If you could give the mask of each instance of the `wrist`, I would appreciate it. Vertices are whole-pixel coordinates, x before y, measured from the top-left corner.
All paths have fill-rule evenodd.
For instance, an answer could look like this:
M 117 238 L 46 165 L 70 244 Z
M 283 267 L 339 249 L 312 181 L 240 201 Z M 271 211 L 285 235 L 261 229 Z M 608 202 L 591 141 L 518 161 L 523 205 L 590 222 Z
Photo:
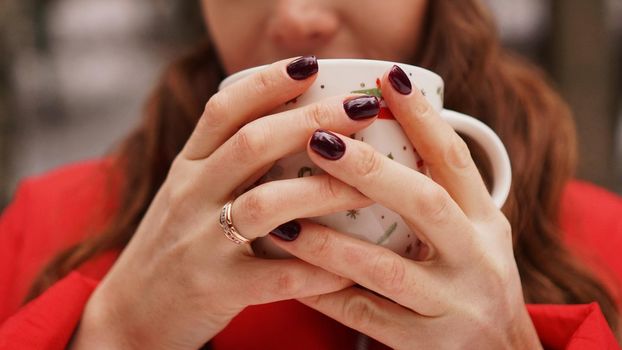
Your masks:
M 528 312 L 524 304 L 516 320 L 510 324 L 510 343 L 512 348 L 531 349 L 543 349 L 542 345 L 534 325 Z
M 131 322 L 128 317 L 121 314 L 117 305 L 110 300 L 107 301 L 103 295 L 107 294 L 100 289 L 97 289 L 90 298 L 83 312 L 82 317 L 78 325 L 68 348 L 72 350 L 91 349 L 115 349 L 130 350 L 142 348 L 145 343 L 141 343 L 140 332 L 132 331 Z

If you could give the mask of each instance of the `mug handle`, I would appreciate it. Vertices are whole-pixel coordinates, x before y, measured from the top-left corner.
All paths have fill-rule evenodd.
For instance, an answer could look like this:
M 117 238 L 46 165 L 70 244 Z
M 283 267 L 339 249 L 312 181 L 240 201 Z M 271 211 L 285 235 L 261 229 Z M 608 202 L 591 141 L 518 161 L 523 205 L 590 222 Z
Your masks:
M 498 208 L 502 207 L 506 200 L 510 189 L 512 176 L 510 159 L 504 146 L 497 134 L 484 123 L 470 116 L 454 111 L 444 109 L 440 113 L 441 117 L 447 121 L 455 130 L 471 138 L 479 144 L 485 151 L 492 166 L 493 186 L 492 185 L 491 197 Z

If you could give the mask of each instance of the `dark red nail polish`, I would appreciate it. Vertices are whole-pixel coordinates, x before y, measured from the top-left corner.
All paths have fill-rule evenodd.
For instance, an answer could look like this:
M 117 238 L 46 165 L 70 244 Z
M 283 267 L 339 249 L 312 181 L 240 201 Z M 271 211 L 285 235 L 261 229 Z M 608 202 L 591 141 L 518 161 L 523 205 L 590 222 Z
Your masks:
M 293 220 L 281 225 L 270 232 L 270 234 L 282 240 L 289 241 L 293 241 L 299 236 L 301 229 L 301 225 L 295 220 Z
M 345 143 L 339 137 L 332 133 L 321 129 L 319 129 L 314 132 L 311 139 L 310 144 L 311 149 L 321 156 L 327 159 L 332 160 L 338 160 L 344 155 L 346 147 Z
M 296 59 L 289 63 L 287 67 L 287 72 L 292 79 L 299 80 L 303 80 L 317 73 L 319 68 L 318 67 L 317 60 L 315 56 L 303 56 Z
M 396 91 L 403 95 L 409 95 L 412 91 L 412 86 L 410 81 L 408 77 L 404 71 L 398 66 L 394 65 L 391 69 L 389 73 L 388 78 L 391 84 Z
M 359 97 L 356 97 L 348 100 L 343 103 L 344 108 L 346 113 L 351 119 L 356 120 L 363 120 L 367 119 L 372 118 L 378 114 L 380 109 L 379 104 L 379 100 L 374 96 L 363 96 Z

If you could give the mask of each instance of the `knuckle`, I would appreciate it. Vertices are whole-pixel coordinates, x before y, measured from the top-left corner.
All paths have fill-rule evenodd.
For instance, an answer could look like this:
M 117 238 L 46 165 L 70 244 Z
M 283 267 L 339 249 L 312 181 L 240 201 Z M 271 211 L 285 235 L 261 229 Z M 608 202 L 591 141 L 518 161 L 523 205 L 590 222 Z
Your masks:
M 351 324 L 353 328 L 362 329 L 367 329 L 373 325 L 376 313 L 373 302 L 363 296 L 356 295 L 348 299 L 344 303 L 342 313 L 346 323 Z
M 267 146 L 265 134 L 258 124 L 250 123 L 240 129 L 233 137 L 232 143 L 233 145 L 235 160 L 244 163 L 254 159 L 266 152 Z
M 331 111 L 327 106 L 321 103 L 316 103 L 308 106 L 305 110 L 305 115 L 308 123 L 311 129 L 317 129 L 325 127 L 326 123 L 330 116 Z
M 319 232 L 308 244 L 308 248 L 311 255 L 321 258 L 329 255 L 333 245 L 334 245 L 333 238 L 329 232 Z
M 501 236 L 509 240 L 510 242 L 512 239 L 512 228 L 511 224 L 507 218 L 503 215 L 500 215 L 500 217 L 497 222 L 499 229 L 498 229 Z
M 433 117 L 435 114 L 435 112 L 430 103 L 428 103 L 426 99 L 423 97 L 417 99 L 415 103 L 413 108 L 415 117 L 421 121 L 423 121 Z
M 500 210 L 494 207 L 489 210 L 485 211 L 480 218 L 475 219 L 481 229 L 490 230 L 494 233 L 496 237 L 500 237 L 503 241 L 508 243 L 512 243 L 513 237 L 513 229 L 512 225 L 508 219 Z
M 481 258 L 479 271 L 480 271 L 486 276 L 487 282 L 486 284 L 492 294 L 501 293 L 505 290 L 509 290 L 507 288 L 510 283 L 512 273 L 511 272 L 511 265 L 497 260 L 485 253 L 482 253 L 483 257 Z
M 459 168 L 467 168 L 472 161 L 470 151 L 465 141 L 457 134 L 453 132 L 453 137 L 450 143 L 447 154 L 445 156 L 445 162 L 446 164 L 455 166 Z
M 239 213 L 243 213 L 244 217 L 244 221 L 248 222 L 248 226 L 254 226 L 261 223 L 267 216 L 270 209 L 268 204 L 257 187 L 254 190 L 247 192 L 242 196 L 235 202 L 239 202 L 240 209 L 235 210 Z
M 405 281 L 406 267 L 404 261 L 394 253 L 386 251 L 378 255 L 374 263 L 373 268 L 372 277 L 380 289 L 391 295 L 397 295 L 403 292 Z
M 341 194 L 339 180 L 338 180 L 332 176 L 328 175 L 325 180 L 321 182 L 320 196 L 329 200 L 337 198 L 340 198 Z
M 170 209 L 177 208 L 180 204 L 184 203 L 186 196 L 186 194 L 184 190 L 178 186 L 174 186 L 176 187 L 169 188 L 167 191 L 167 200 L 168 208 Z
M 188 208 L 190 201 L 189 201 L 191 190 L 184 185 L 177 184 L 177 185 L 169 187 L 166 192 L 167 211 L 171 217 L 176 218 L 181 214 L 189 212 Z
M 171 176 L 177 172 L 183 173 L 182 169 L 186 166 L 187 162 L 187 160 L 183 157 L 181 153 L 180 153 L 176 155 L 171 163 L 171 165 L 167 174 L 167 181 Z
M 277 275 L 275 279 L 275 283 L 273 283 L 275 295 L 290 297 L 298 295 L 298 294 L 302 288 L 302 283 L 299 279 L 295 274 L 291 272 L 286 270 L 281 270 Z
M 161 229 L 161 235 L 166 244 L 174 242 L 180 238 L 180 234 L 183 230 L 187 230 L 187 223 L 195 219 L 195 215 L 199 210 L 199 204 L 191 199 L 191 189 L 183 186 L 175 186 L 177 187 L 167 189 L 162 193 L 163 197 L 163 211 L 158 214 L 158 224 Z
M 254 75 L 253 81 L 251 85 L 254 87 L 257 93 L 265 94 L 267 91 L 271 91 L 276 85 L 276 78 L 269 69 L 265 69 L 258 72 Z
M 185 184 L 191 183 L 193 179 L 193 162 L 187 160 L 180 152 L 173 160 L 164 180 L 163 185 L 172 186 L 182 183 Z
M 224 92 L 219 92 L 213 96 L 209 99 L 205 106 L 203 116 L 199 119 L 199 123 L 203 124 L 206 128 L 217 128 L 222 126 L 226 123 L 228 119 L 226 111 L 228 110 L 228 98 Z
M 429 185 L 420 187 L 420 194 L 416 197 L 418 200 L 418 212 L 429 221 L 433 224 L 442 222 L 447 218 L 452 199 L 446 190 L 440 186 L 436 185 Z
M 362 178 L 371 178 L 378 177 L 382 167 L 382 160 L 379 156 L 377 152 L 370 146 L 366 144 L 361 144 L 361 145 L 355 166 L 355 175 Z

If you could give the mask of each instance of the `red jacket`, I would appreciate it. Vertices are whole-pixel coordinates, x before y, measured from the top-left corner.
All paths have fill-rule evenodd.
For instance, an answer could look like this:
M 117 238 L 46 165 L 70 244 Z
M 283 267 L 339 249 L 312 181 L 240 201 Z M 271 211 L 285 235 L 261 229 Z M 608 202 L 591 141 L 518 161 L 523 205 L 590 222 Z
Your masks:
M 91 293 L 117 257 L 117 252 L 110 252 L 90 261 L 58 282 L 35 300 L 25 305 L 20 304 L 30 284 L 44 264 L 60 250 L 100 230 L 115 207 L 115 197 L 105 184 L 110 173 L 108 161 L 90 161 L 63 167 L 40 176 L 26 179 L 21 182 L 13 201 L 0 217 L 0 349 L 64 349 L 79 321 L 83 308 Z M 212 340 L 214 349 L 352 349 L 357 333 L 294 300 L 247 308 Z M 567 243 L 581 256 L 596 267 L 606 268 L 609 284 L 616 287 L 622 279 L 622 258 L 619 253 L 622 242 L 622 198 L 589 184 L 573 181 L 566 187 L 561 208 L 561 221 Z M 597 303 L 582 305 L 528 305 L 528 309 L 543 344 L 550 349 L 619 349 Z

